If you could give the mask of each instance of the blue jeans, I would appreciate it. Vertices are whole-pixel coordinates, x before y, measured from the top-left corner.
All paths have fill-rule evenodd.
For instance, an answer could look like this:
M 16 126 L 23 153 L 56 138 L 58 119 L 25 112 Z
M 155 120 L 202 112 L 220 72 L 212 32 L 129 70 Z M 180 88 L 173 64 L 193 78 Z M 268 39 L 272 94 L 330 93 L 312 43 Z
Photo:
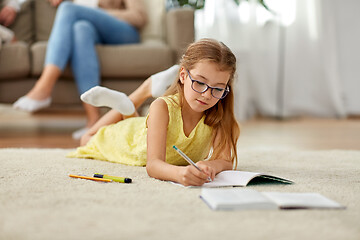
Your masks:
M 140 40 L 139 32 L 135 27 L 110 15 L 103 10 L 90 8 L 74 4 L 70 2 L 63 2 L 59 6 L 48 43 L 45 62 L 45 65 L 54 64 L 62 70 L 66 67 L 67 63 L 71 63 L 72 72 L 75 78 L 79 93 L 81 94 L 91 88 L 100 84 L 100 68 L 97 54 L 95 44 L 109 44 L 113 45 L 122 44 L 138 43 Z

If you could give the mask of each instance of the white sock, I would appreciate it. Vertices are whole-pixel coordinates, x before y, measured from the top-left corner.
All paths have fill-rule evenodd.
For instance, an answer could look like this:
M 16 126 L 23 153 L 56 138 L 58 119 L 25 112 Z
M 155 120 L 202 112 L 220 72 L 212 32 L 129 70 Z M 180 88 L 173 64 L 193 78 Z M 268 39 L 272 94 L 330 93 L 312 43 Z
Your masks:
M 179 65 L 174 65 L 168 69 L 161 72 L 155 74 L 151 76 L 152 82 L 151 88 L 152 96 L 155 97 L 159 97 L 163 95 L 167 89 L 175 80 L 177 76 L 179 69 Z
M 116 110 L 122 114 L 127 116 L 132 115 L 135 111 L 134 105 L 127 95 L 123 93 L 100 86 L 96 86 L 87 91 L 80 96 L 81 100 L 84 102 L 97 107 L 109 107 Z
M 43 100 L 35 100 L 30 98 L 26 96 L 24 96 L 20 98 L 13 104 L 13 108 L 29 112 L 35 112 L 41 109 L 48 107 L 51 103 L 51 99 L 50 97 Z
M 12 41 L 14 37 L 14 32 L 11 30 L 1 25 L 0 26 L 0 41 L 5 42 L 3 43 L 8 43 Z

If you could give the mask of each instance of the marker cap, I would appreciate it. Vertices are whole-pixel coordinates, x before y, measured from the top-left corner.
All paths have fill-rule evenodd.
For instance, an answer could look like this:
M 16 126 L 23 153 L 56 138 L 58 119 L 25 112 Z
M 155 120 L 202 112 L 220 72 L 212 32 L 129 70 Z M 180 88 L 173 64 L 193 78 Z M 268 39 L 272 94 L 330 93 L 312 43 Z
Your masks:
M 131 183 L 132 181 L 132 179 L 130 178 L 125 178 L 124 181 L 126 183 Z

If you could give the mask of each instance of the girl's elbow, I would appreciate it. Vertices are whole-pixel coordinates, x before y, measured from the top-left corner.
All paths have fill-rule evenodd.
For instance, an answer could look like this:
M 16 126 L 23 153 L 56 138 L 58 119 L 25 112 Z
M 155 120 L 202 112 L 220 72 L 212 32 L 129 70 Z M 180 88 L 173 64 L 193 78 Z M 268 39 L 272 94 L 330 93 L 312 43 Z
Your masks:
M 148 161 L 146 167 L 147 174 L 151 177 L 155 178 L 154 173 L 154 171 L 153 164 L 149 163 Z

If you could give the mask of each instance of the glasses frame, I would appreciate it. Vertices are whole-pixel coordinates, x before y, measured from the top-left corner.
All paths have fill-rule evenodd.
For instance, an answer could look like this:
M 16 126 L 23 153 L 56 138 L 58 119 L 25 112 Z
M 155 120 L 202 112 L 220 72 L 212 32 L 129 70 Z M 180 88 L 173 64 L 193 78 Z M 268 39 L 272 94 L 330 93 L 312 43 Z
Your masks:
M 214 98 L 219 99 L 223 99 L 227 96 L 230 91 L 230 89 L 228 85 L 227 84 L 226 88 L 212 87 L 205 83 L 201 81 L 193 79 L 190 74 L 189 70 L 186 70 L 190 79 L 192 82 L 191 87 L 195 92 L 200 93 L 204 93 L 209 89 L 211 89 L 211 94 Z M 206 87 L 203 91 L 199 91 L 195 90 L 193 86 L 194 82 L 198 82 L 205 85 Z M 215 97 L 213 93 L 214 88 L 215 89 L 223 89 L 224 91 L 224 92 L 221 98 Z

